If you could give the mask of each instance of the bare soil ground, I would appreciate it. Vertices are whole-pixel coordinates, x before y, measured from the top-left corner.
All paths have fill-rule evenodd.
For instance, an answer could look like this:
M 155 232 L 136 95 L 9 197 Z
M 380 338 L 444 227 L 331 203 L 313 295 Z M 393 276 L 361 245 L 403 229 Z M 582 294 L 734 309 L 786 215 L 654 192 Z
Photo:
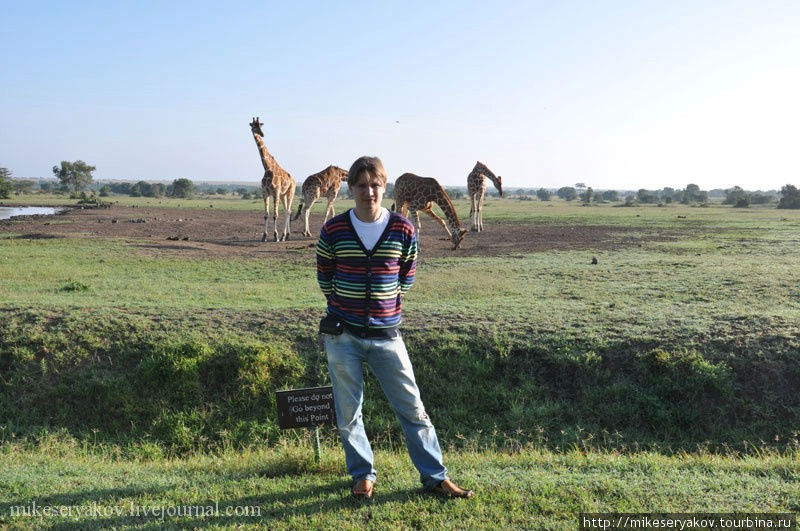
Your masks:
M 70 209 L 54 216 L 27 216 L 0 221 L 0 232 L 13 233 L 27 239 L 48 238 L 119 238 L 145 253 L 200 258 L 273 256 L 277 258 L 306 259 L 316 246 L 316 237 L 302 237 L 302 220 L 293 221 L 291 239 L 285 242 L 261 241 L 264 214 L 210 209 L 144 208 L 113 206 L 109 208 Z M 645 240 L 673 239 L 665 234 L 643 235 L 641 228 L 610 226 L 542 225 L 518 223 L 485 223 L 485 230 L 480 233 L 467 233 L 460 248 L 454 252 L 442 228 L 432 220 L 423 216 L 420 245 L 425 257 L 472 256 L 495 256 L 557 250 L 611 249 L 640 244 Z M 318 234 L 322 221 L 322 214 L 312 213 L 310 223 L 312 234 Z

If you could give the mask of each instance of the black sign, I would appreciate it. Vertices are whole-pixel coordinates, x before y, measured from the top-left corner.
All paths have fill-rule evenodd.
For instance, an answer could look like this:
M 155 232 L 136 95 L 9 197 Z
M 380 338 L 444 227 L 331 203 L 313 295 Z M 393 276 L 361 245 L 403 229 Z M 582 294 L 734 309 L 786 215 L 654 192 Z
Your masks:
M 283 429 L 303 427 L 310 427 L 325 424 L 335 424 L 335 413 L 334 400 L 331 386 L 277 391 L 276 396 L 279 428 Z

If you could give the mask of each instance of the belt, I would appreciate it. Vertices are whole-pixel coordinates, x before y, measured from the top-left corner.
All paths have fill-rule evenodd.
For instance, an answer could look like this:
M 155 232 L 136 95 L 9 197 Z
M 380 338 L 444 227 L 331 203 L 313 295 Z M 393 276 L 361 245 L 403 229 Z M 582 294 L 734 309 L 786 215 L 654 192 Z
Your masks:
M 379 338 L 392 339 L 400 335 L 399 326 L 397 326 L 386 328 L 368 328 L 360 327 L 344 323 L 344 326 L 347 331 L 356 337 L 374 339 Z

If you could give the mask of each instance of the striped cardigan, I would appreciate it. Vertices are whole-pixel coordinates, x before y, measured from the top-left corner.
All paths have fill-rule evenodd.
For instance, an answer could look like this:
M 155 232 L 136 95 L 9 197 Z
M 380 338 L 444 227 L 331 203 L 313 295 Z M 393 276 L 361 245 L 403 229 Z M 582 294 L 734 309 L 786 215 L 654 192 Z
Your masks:
M 413 222 L 392 211 L 388 224 L 372 251 L 365 249 L 352 224 L 349 210 L 329 220 L 321 230 L 316 250 L 318 283 L 327 300 L 327 311 L 340 319 L 351 332 L 361 337 L 394 337 L 401 320 L 401 307 L 402 297 L 410 288 L 414 280 L 418 247 Z

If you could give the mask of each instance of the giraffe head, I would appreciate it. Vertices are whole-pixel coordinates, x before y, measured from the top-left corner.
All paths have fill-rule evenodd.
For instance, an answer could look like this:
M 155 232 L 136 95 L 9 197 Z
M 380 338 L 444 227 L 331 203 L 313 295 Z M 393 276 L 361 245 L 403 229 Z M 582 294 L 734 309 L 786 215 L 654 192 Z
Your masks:
M 265 136 L 264 135 L 262 129 L 263 122 L 262 124 L 258 117 L 254 117 L 252 122 L 249 124 L 251 128 L 252 133 L 261 137 Z
M 503 196 L 502 185 L 502 180 L 501 176 L 494 174 L 483 162 L 477 161 L 475 169 L 476 169 L 490 179 L 494 184 L 498 192 L 501 197 Z
M 451 240 L 453 244 L 452 250 L 458 249 L 467 231 L 466 229 L 460 229 L 451 233 Z

